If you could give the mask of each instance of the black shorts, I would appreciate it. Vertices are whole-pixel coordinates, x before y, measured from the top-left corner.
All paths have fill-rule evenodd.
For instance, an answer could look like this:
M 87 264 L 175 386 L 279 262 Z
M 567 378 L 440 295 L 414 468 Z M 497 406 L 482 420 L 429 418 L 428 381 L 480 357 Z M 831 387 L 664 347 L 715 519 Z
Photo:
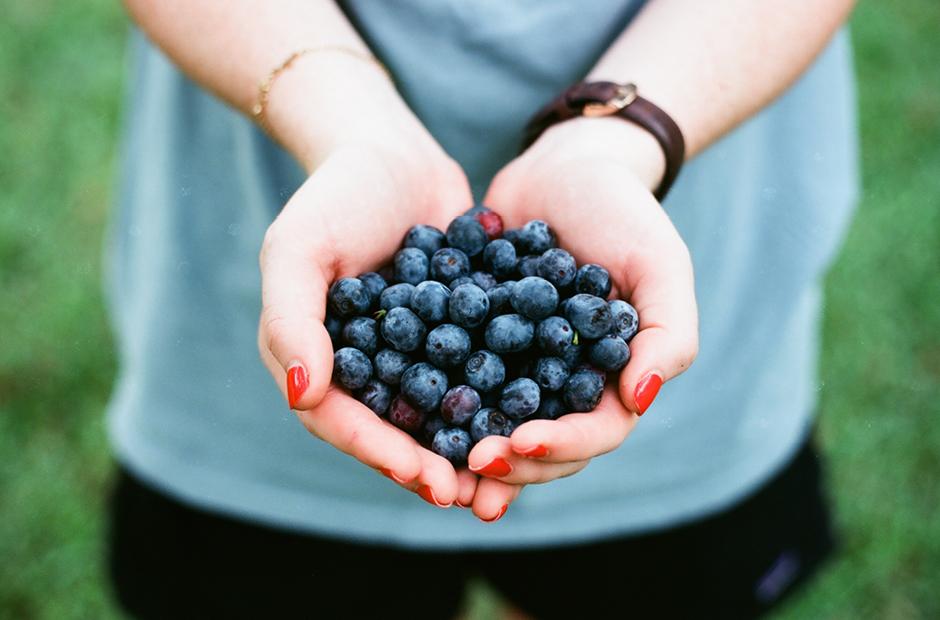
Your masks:
M 145 486 L 125 471 L 120 472 L 111 503 L 110 572 L 115 594 L 126 611 L 140 618 L 239 617 L 278 617 L 453 618 L 460 610 L 468 580 L 481 577 L 519 610 L 537 618 L 670 617 L 746 618 L 760 615 L 804 582 L 833 550 L 834 543 L 817 454 L 809 441 L 779 474 L 747 499 L 720 514 L 666 531 L 587 544 L 506 551 L 430 552 L 363 544 L 272 529 L 185 506 Z

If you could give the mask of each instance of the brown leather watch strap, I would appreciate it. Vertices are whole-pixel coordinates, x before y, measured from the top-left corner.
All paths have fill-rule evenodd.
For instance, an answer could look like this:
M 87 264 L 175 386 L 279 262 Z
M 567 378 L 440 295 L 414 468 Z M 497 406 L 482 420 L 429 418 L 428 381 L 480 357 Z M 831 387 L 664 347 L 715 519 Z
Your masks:
M 661 202 L 674 182 L 685 159 L 685 148 L 684 139 L 678 126 L 668 114 L 651 102 L 639 96 L 634 84 L 619 84 L 612 82 L 581 82 L 570 87 L 554 100 L 540 110 L 530 121 L 526 127 L 522 151 L 527 148 L 550 126 L 578 116 L 600 116 L 615 115 L 632 122 L 645 129 L 656 139 L 663 151 L 666 161 L 664 176 L 654 194 Z

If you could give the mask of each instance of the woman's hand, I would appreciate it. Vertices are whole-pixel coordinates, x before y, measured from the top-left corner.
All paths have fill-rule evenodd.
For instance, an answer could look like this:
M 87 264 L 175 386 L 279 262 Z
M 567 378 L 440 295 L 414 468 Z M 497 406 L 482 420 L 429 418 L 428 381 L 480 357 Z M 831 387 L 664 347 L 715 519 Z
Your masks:
M 644 131 L 618 118 L 581 118 L 553 126 L 521 156 L 508 165 L 495 177 L 484 203 L 501 214 L 507 227 L 516 227 L 533 218 L 547 221 L 558 235 L 559 245 L 573 253 L 579 264 L 596 263 L 608 268 L 613 284 L 613 297 L 626 299 L 636 307 L 640 318 L 640 330 L 630 343 L 632 357 L 616 383 L 610 382 L 596 411 L 570 414 L 553 421 L 531 421 L 519 427 L 510 438 L 488 437 L 476 445 L 469 456 L 469 468 L 482 476 L 474 500 L 474 512 L 485 514 L 514 500 L 521 485 L 546 482 L 578 472 L 594 457 L 619 447 L 658 392 L 660 385 L 687 369 L 698 352 L 697 314 L 690 257 L 687 248 L 651 191 L 658 183 L 665 165 L 657 143 Z
M 334 350 L 324 324 L 328 288 L 335 279 L 375 270 L 392 257 L 410 226 L 422 222 L 442 227 L 472 204 L 471 192 L 461 170 L 417 123 L 342 145 L 326 155 L 267 230 L 260 258 L 263 302 L 258 341 L 263 360 L 308 431 L 441 507 L 457 501 L 470 505 L 478 478 L 464 469 L 459 475 L 447 460 L 421 447 L 413 438 L 376 416 L 371 410 L 331 383 Z

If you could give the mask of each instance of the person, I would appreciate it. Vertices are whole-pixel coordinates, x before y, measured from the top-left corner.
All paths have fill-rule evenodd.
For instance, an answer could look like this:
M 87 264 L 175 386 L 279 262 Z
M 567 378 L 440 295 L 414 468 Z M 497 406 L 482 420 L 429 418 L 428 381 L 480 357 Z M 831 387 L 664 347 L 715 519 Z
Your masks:
M 516 610 L 537 617 L 596 617 L 627 614 L 753 616 L 770 609 L 810 576 L 834 547 L 813 435 L 822 277 L 845 231 L 857 194 L 854 105 L 849 42 L 842 28 L 851 0 L 696 3 L 691 0 L 614 0 L 594 3 L 462 2 L 456 0 L 219 2 L 125 0 L 139 31 L 134 31 L 121 182 L 111 237 L 108 290 L 120 355 L 120 374 L 109 408 L 110 434 L 121 472 L 112 502 L 110 560 L 115 594 L 128 612 L 141 617 L 275 615 L 450 617 L 458 612 L 468 579 L 482 576 Z M 513 227 L 535 217 L 547 221 L 580 262 L 596 262 L 610 269 L 616 293 L 633 301 L 642 320 L 629 363 L 594 413 L 526 424 L 509 438 L 489 438 L 474 449 L 467 468 L 455 469 L 331 385 L 332 347 L 324 326 L 326 289 L 334 279 L 376 269 L 389 259 L 412 224 L 442 226 L 480 199 Z M 553 124 L 519 155 L 524 125 L 572 82 L 630 82 L 682 130 L 687 163 L 662 205 L 653 195 L 673 161 L 647 127 L 613 116 L 581 116 Z

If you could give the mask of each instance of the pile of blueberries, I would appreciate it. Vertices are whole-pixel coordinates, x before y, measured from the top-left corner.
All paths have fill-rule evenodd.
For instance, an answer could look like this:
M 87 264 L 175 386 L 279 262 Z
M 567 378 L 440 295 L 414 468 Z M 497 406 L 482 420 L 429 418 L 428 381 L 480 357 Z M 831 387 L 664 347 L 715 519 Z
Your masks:
M 555 419 L 567 413 L 592 411 L 601 399 L 607 373 L 621 370 L 630 358 L 629 342 L 639 328 L 636 310 L 624 300 L 606 300 L 612 289 L 608 271 L 595 263 L 578 266 L 572 255 L 556 246 L 556 236 L 544 221 L 532 220 L 519 229 L 505 230 L 498 214 L 482 206 L 452 220 L 445 233 L 426 224 L 411 227 L 391 265 L 381 271 L 336 280 L 329 289 L 326 325 L 335 349 L 333 379 L 374 411 L 456 465 L 464 464 L 474 443 L 490 435 L 509 436 L 518 425 L 532 419 Z

